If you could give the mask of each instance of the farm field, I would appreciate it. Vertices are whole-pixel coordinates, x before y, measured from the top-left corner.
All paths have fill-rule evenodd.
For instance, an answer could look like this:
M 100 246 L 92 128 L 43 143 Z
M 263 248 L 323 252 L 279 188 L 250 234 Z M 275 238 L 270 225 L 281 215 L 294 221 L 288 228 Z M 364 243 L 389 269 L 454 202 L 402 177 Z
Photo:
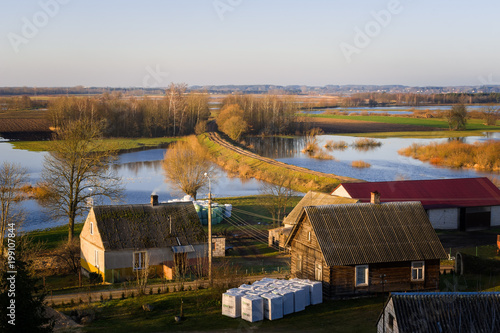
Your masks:
M 358 116 L 330 115 L 319 114 L 315 115 L 309 115 L 303 120 L 310 122 L 312 127 L 320 127 L 327 133 L 374 133 L 378 132 L 382 133 L 387 132 L 420 132 L 415 135 L 422 135 L 421 132 L 428 132 L 432 135 L 432 131 L 444 131 L 448 130 L 448 122 L 444 119 L 432 119 L 416 118 L 372 115 L 366 116 Z M 461 132 L 480 131 L 500 131 L 500 125 L 488 126 L 483 124 L 484 121 L 480 119 L 469 119 L 467 123 L 467 130 Z M 453 133 L 452 130 L 447 132 Z M 409 136 L 412 134 L 404 134 Z

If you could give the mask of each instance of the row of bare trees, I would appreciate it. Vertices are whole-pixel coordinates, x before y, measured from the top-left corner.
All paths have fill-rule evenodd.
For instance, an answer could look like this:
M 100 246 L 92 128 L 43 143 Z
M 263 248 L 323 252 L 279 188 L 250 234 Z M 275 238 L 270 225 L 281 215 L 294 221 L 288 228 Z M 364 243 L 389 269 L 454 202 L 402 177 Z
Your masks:
M 261 96 L 243 95 L 230 95 L 223 100 L 222 105 L 222 110 L 230 107 L 234 109 L 237 105 L 243 111 L 241 115 L 247 126 L 248 133 L 258 134 L 275 135 L 280 134 L 293 133 L 297 130 L 299 125 L 298 121 L 297 113 L 299 109 L 299 104 L 292 96 L 280 97 L 272 95 Z
M 69 122 L 80 119 L 86 119 L 92 122 L 104 122 L 103 135 L 110 137 L 150 137 L 186 135 L 194 133 L 195 126 L 199 123 L 207 120 L 210 114 L 207 94 L 193 92 L 186 94 L 186 84 L 172 84 L 165 92 L 164 97 L 152 98 L 124 98 L 120 93 L 104 94 L 98 97 L 59 97 L 52 101 L 49 106 L 48 114 L 53 127 L 59 128 Z
M 432 94 L 410 93 L 396 93 L 374 92 L 369 93 L 357 93 L 350 96 L 342 98 L 340 104 L 344 107 L 372 106 L 393 104 L 400 105 L 416 106 L 430 104 L 449 104 L 466 103 L 470 104 L 477 103 L 500 103 L 500 93 L 450 93 L 444 94 L 440 93 Z

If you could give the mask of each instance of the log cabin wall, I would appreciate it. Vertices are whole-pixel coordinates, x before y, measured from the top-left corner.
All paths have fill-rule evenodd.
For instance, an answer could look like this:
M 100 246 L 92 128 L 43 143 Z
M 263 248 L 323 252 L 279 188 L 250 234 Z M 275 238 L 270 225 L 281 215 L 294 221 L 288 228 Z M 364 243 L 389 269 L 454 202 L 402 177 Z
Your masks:
M 305 215 L 296 233 L 292 242 L 293 253 L 291 259 L 291 275 L 298 278 L 322 281 L 324 293 L 326 295 L 325 290 L 329 289 L 330 271 L 325 262 L 316 236 L 312 227 L 312 226 Z M 318 265 L 322 271 L 318 273 Z
M 331 280 L 329 284 L 328 296 L 331 297 L 370 293 L 402 291 L 435 291 L 439 289 L 439 275 L 440 263 L 439 259 L 425 261 L 424 281 L 412 281 L 411 276 L 411 262 L 398 262 L 369 264 L 369 273 L 368 271 L 369 286 L 355 287 L 355 266 L 334 266 L 330 268 Z

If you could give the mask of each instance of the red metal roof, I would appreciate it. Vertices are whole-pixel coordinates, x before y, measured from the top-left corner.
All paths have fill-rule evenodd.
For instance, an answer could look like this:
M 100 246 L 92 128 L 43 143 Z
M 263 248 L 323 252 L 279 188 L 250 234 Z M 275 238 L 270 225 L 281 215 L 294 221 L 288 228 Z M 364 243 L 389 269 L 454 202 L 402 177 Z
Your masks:
M 466 207 L 491 206 L 496 206 L 500 205 L 500 190 L 487 178 L 481 178 L 442 179 L 432 180 L 394 181 L 384 182 L 343 183 L 336 188 L 343 187 L 349 194 L 353 198 L 359 199 L 362 202 L 370 202 L 370 198 L 371 192 L 378 191 L 381 197 L 381 202 L 408 201 L 420 201 L 425 208 Z

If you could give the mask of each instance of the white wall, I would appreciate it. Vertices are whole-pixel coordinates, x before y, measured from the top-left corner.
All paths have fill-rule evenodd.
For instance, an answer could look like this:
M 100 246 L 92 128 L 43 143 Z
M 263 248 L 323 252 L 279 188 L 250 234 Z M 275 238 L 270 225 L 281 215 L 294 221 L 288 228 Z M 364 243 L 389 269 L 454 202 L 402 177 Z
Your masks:
M 491 209 L 491 226 L 500 226 L 500 206 L 492 206 Z
M 436 209 L 428 210 L 429 219 L 434 229 L 458 229 L 459 225 L 459 208 L 448 208 L 446 209 Z
M 397 321 L 395 314 L 392 297 L 384 308 L 383 311 L 383 315 L 381 315 L 377 324 L 377 333 L 395 333 L 399 332 Z M 388 322 L 389 314 L 390 314 L 395 318 L 394 320 L 393 329 L 389 329 Z M 384 323 L 386 327 L 384 331 Z
M 347 192 L 343 186 L 339 186 L 336 190 L 331 193 L 333 195 L 334 195 L 347 198 L 351 198 L 350 194 Z

